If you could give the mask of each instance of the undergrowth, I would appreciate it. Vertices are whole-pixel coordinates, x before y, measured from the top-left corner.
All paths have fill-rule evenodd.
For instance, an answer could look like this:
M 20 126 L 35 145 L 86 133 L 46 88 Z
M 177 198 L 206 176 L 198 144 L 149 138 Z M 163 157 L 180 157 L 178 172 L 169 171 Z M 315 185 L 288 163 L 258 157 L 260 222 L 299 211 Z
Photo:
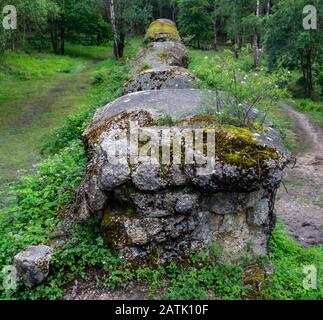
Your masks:
M 304 289 L 303 284 L 305 275 L 303 271 L 304 266 L 313 265 L 319 270 L 323 263 L 323 248 L 318 246 L 303 250 L 295 241 L 290 239 L 282 226 L 278 225 L 273 234 L 270 245 L 270 258 L 273 268 L 273 273 L 267 276 L 264 270 L 270 268 L 270 261 L 257 257 L 246 257 L 234 263 L 221 263 L 221 252 L 215 247 L 210 248 L 210 254 L 203 252 L 193 252 L 188 260 L 181 264 L 172 263 L 164 266 L 132 268 L 108 250 L 100 234 L 100 222 L 94 219 L 83 225 L 76 225 L 65 231 L 65 237 L 57 238 L 57 227 L 64 228 L 59 217 L 66 212 L 73 201 L 76 190 L 83 177 L 87 159 L 80 139 L 81 134 L 91 118 L 96 107 L 101 103 L 114 99 L 122 87 L 122 81 L 126 75 L 126 67 L 116 64 L 117 72 L 103 73 L 103 80 L 95 83 L 99 92 L 106 87 L 102 95 L 85 111 L 68 119 L 65 125 L 50 135 L 41 148 L 45 159 L 37 165 L 34 172 L 19 179 L 11 184 L 11 203 L 0 213 L 0 299 L 57 299 L 63 296 L 65 289 L 77 279 L 90 280 L 93 274 L 97 275 L 98 282 L 94 286 L 115 289 L 130 282 L 141 283 L 148 287 L 152 298 L 178 299 L 323 299 L 322 284 L 322 272 L 318 276 L 318 289 Z M 50 244 L 55 240 L 56 248 L 52 263 L 50 276 L 45 283 L 31 290 L 26 289 L 21 284 L 16 291 L 6 291 L 2 285 L 4 275 L 1 272 L 4 266 L 12 264 L 13 256 L 21 250 L 32 244 Z M 170 119 L 164 119 L 168 124 Z

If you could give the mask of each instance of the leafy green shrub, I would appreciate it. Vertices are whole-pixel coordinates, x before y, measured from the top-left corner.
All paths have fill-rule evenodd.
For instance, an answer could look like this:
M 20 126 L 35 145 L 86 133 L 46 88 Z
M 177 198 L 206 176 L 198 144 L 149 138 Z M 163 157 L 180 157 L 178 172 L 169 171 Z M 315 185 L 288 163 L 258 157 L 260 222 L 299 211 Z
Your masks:
M 18 199 L 8 207 L 0 212 L 0 272 L 5 265 L 10 265 L 15 254 L 29 245 L 35 245 L 41 243 L 46 243 L 55 236 L 55 231 L 59 222 L 58 215 L 66 209 L 74 197 L 75 192 L 82 178 L 86 163 L 86 158 L 82 144 L 78 141 L 74 141 L 60 152 L 37 165 L 35 175 L 19 178 L 14 184 L 12 188 L 12 194 Z M 4 293 L 4 289 L 1 287 L 2 283 L 1 274 L 0 275 L 0 298 Z
M 92 82 L 93 85 L 97 85 L 103 83 L 104 81 L 104 75 L 102 73 L 98 73 L 97 76 L 96 74 Z
M 161 117 L 155 121 L 155 125 L 160 126 L 172 126 L 176 124 L 176 120 L 173 119 L 172 116 L 168 115 L 165 115 Z
M 82 112 L 78 114 L 74 115 L 68 117 L 64 126 L 61 128 L 55 130 L 46 137 L 43 140 L 40 147 L 40 151 L 42 155 L 52 155 L 58 153 L 62 149 L 67 146 L 72 142 L 70 141 L 79 140 L 81 137 L 82 133 L 90 121 L 94 111 L 88 111 L 86 112 Z
M 300 109 L 304 111 L 319 111 L 320 109 L 320 108 L 319 104 L 315 103 L 314 101 L 308 100 L 301 100 L 299 104 Z
M 168 292 L 163 298 L 171 300 L 204 300 L 208 298 L 207 292 L 206 292 L 205 288 L 201 285 L 200 278 L 199 274 L 197 270 L 193 268 L 189 270 L 181 270 L 175 279 L 171 280 Z
M 244 288 L 242 278 L 243 274 L 243 270 L 240 266 L 236 266 L 231 264 L 219 264 L 217 265 L 208 265 L 200 269 L 195 268 L 181 269 L 175 278 L 171 279 L 168 291 L 163 298 L 174 300 L 178 299 L 193 300 L 198 300 L 210 298 L 229 299 L 241 299 L 248 288 Z
M 265 120 L 268 113 L 275 102 L 287 95 L 287 91 L 279 85 L 285 80 L 287 73 L 283 71 L 273 74 L 266 73 L 265 69 L 259 70 L 259 72 L 243 72 L 239 62 L 235 59 L 231 51 L 227 51 L 221 56 L 208 59 L 208 62 L 196 67 L 195 72 L 197 76 L 201 81 L 200 86 L 205 89 L 213 89 L 223 101 L 224 106 L 219 107 L 217 99 L 212 99 L 212 96 L 206 95 L 205 104 L 208 109 L 213 106 L 214 114 L 218 114 L 224 123 L 228 123 L 240 126 L 246 126 L 250 125 L 250 115 L 255 107 L 259 109 L 264 113 L 263 121 Z
M 242 48 L 239 56 L 239 60 L 236 62 L 239 64 L 239 68 L 243 71 L 246 72 L 250 72 L 254 67 L 254 63 L 252 53 L 252 49 L 250 45 L 247 46 Z
M 270 257 L 275 269 L 273 275 L 270 277 L 266 291 L 269 298 L 274 299 L 323 299 L 323 274 L 321 273 L 318 278 L 318 283 L 321 287 L 317 289 L 304 289 L 303 282 L 305 275 L 303 272 L 303 267 L 307 265 L 315 265 L 318 269 L 322 268 L 323 262 L 323 247 L 319 246 L 306 249 L 301 248 L 299 244 L 288 236 L 286 230 L 283 225 L 278 225 L 273 234 L 270 246 Z
M 319 93 L 322 98 L 323 96 L 323 71 L 321 71 L 318 76 L 317 82 L 320 89 L 320 92 Z
M 100 234 L 100 222 L 94 219 L 82 225 L 76 225 L 73 230 L 68 230 L 73 235 L 70 239 L 62 241 L 56 250 L 51 263 L 51 274 L 45 283 L 29 291 L 22 287 L 15 297 L 21 299 L 55 299 L 60 298 L 63 294 L 63 287 L 73 282 L 76 277 L 86 279 L 88 268 L 93 268 L 101 271 L 102 278 L 112 279 L 114 270 L 121 270 L 121 260 L 117 257 L 112 255 L 106 247 Z

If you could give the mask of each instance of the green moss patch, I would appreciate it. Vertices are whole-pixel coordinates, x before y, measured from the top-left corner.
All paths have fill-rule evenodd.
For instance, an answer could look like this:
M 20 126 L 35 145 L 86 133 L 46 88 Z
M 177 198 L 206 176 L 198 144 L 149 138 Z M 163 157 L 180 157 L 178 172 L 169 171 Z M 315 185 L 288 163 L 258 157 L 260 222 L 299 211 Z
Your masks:
M 215 154 L 224 162 L 246 168 L 256 167 L 260 170 L 264 167 L 264 162 L 265 162 L 271 159 L 276 160 L 280 160 L 281 158 L 275 150 L 267 146 L 260 145 L 253 133 L 250 129 L 231 126 L 222 126 L 215 129 L 216 141 L 216 147 Z
M 122 246 L 127 245 L 131 246 L 132 244 L 130 239 L 124 227 L 123 221 L 124 217 L 113 215 L 110 211 L 106 211 L 103 218 L 101 226 L 101 233 L 104 240 L 107 245 L 112 251 L 116 253 L 119 249 L 117 244 L 120 243 Z
M 162 39 L 180 42 L 181 40 L 180 36 L 175 24 L 170 20 L 164 19 L 160 19 L 153 22 L 148 29 L 145 38 L 145 42 L 157 41 L 158 40 Z
M 266 130 L 264 126 L 259 123 L 253 123 L 252 129 L 245 127 L 239 127 L 231 125 L 221 125 L 221 122 L 216 115 L 196 115 L 194 117 L 180 121 L 175 122 L 174 124 L 182 126 L 190 126 L 202 128 L 205 128 L 205 132 L 212 130 L 215 134 L 215 156 L 225 163 L 245 168 L 257 168 L 258 171 L 265 167 L 263 163 L 271 159 L 276 160 L 281 160 L 280 156 L 272 147 L 261 145 L 255 137 L 253 130 L 263 135 Z M 206 145 L 206 134 L 204 140 L 205 146 L 204 150 L 207 154 Z
M 181 124 L 186 125 L 198 125 L 207 127 L 213 125 L 219 125 L 220 123 L 219 118 L 215 115 L 196 115 L 192 117 L 181 122 Z

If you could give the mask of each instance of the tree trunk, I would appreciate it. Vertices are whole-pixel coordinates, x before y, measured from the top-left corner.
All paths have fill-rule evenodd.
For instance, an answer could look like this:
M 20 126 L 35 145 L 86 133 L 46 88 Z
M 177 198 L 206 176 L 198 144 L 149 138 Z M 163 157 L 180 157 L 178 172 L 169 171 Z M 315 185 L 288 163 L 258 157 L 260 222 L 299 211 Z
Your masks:
M 51 22 L 50 29 L 50 33 L 53 50 L 55 54 L 60 55 L 64 55 L 65 53 L 65 21 L 63 15 L 59 20 L 55 20 Z
M 217 50 L 217 14 L 216 16 L 217 12 L 217 0 L 214 0 L 214 5 L 213 20 L 213 24 L 214 40 L 214 50 Z
M 60 54 L 63 56 L 65 53 L 65 32 L 64 23 L 62 23 L 60 33 Z
M 239 59 L 240 53 L 239 37 L 239 35 L 236 35 L 234 42 L 234 55 L 236 59 Z
M 258 31 L 256 27 L 255 32 L 253 39 L 253 53 L 254 63 L 254 67 L 257 68 L 259 67 L 261 63 L 261 59 L 259 47 L 259 44 Z M 256 0 L 256 16 L 259 17 L 260 17 L 260 0 Z
M 172 16 L 173 22 L 176 22 L 176 3 L 174 2 L 172 9 Z
M 56 39 L 55 34 L 53 30 L 51 30 L 51 40 L 53 48 L 55 54 L 57 54 L 57 37 Z
M 233 37 L 232 41 L 233 43 L 234 56 L 237 60 L 239 57 L 239 31 L 236 30 L 236 26 L 235 29 L 234 39 Z M 236 10 L 235 8 L 232 14 L 233 14 L 233 23 L 235 27 L 237 24 L 236 18 L 237 18 Z
M 120 57 L 123 57 L 124 50 L 125 44 L 125 37 L 124 33 L 120 33 L 120 35 L 118 45 L 118 49 Z
M 268 0 L 267 3 L 267 13 L 266 13 L 268 17 L 270 15 L 271 9 L 271 0 Z
M 159 18 L 163 18 L 163 5 L 161 0 L 159 0 Z
M 310 48 L 307 53 L 306 66 L 306 75 L 307 75 L 306 79 L 307 85 L 308 97 L 312 97 L 314 93 L 313 82 L 312 65 L 312 60 L 311 58 L 312 56 Z
M 119 60 L 121 57 L 119 50 L 119 43 L 118 32 L 116 22 L 115 9 L 114 4 L 114 0 L 110 0 L 110 12 L 111 22 L 114 39 L 114 54 L 116 59 Z
M 253 38 L 253 55 L 254 63 L 254 67 L 257 68 L 260 66 L 260 54 L 258 44 L 258 36 L 256 33 Z
M 215 17 L 213 22 L 214 26 L 214 43 L 213 47 L 214 45 L 214 50 L 217 50 L 217 26 L 216 17 Z
M 51 21 L 51 28 L 50 32 L 51 36 L 51 40 L 53 48 L 54 53 L 57 54 L 59 53 L 58 42 L 59 42 L 57 30 L 58 30 L 58 23 L 56 19 Z
M 307 97 L 313 97 L 314 93 L 313 81 L 312 66 L 312 53 L 311 49 L 304 49 L 300 51 L 301 64 L 304 82 L 304 91 Z

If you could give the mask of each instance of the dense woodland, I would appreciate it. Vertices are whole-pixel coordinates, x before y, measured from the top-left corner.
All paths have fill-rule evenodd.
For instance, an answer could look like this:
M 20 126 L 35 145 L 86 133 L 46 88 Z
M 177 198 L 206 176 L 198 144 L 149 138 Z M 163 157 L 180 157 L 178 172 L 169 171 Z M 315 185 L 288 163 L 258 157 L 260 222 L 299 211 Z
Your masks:
M 196 85 L 202 89 L 226 92 L 236 100 L 228 100 L 229 110 L 238 110 L 241 103 L 247 103 L 250 108 L 256 106 L 281 134 L 285 145 L 294 154 L 303 153 L 302 128 L 286 109 L 280 107 L 287 104 L 320 129 L 323 125 L 323 2 L 318 0 L 52 0 L 0 0 L 0 11 L 9 3 L 17 8 L 17 30 L 0 29 L 0 299 L 58 299 L 63 297 L 76 281 L 92 284 L 93 289 L 102 288 L 115 292 L 131 284 L 135 289 L 145 287 L 145 298 L 185 299 L 323 299 L 322 286 L 317 289 L 304 289 L 303 284 L 303 265 L 323 265 L 322 243 L 313 240 L 313 245 L 301 246 L 300 237 L 290 235 L 288 224 L 280 220 L 272 235 L 269 258 L 247 256 L 238 263 L 222 263 L 219 258 L 221 253 L 215 250 L 210 255 L 194 252 L 184 265 L 172 263 L 166 266 L 147 266 L 136 268 L 125 263 L 107 248 L 100 233 L 100 221 L 93 220 L 83 225 L 76 225 L 65 239 L 59 239 L 59 249 L 54 255 L 50 276 L 46 282 L 31 290 L 19 284 L 17 288 L 6 290 L 4 286 L 5 272 L 1 272 L 5 266 L 11 265 L 13 256 L 31 244 L 48 243 L 57 239 L 56 230 L 60 228 L 61 218 L 67 213 L 74 201 L 76 192 L 84 176 L 88 159 L 81 136 L 91 120 L 96 109 L 121 96 L 123 84 L 129 79 L 129 71 L 140 47 L 144 46 L 145 33 L 152 20 L 165 18 L 175 21 L 183 41 L 189 50 L 190 61 L 189 70 L 198 79 Z M 312 177 L 291 175 L 284 182 L 280 196 L 291 202 L 287 206 L 307 204 L 314 213 L 322 212 L 321 184 Z M 317 29 L 304 29 L 303 20 L 309 12 L 303 14 L 303 8 L 309 4 L 315 6 L 317 13 Z M 243 117 L 224 117 L 222 123 L 246 128 L 250 126 Z M 318 281 L 322 284 L 323 274 L 318 274 Z M 0 22 L 8 15 L 3 13 Z M 320 162 L 316 157 L 311 163 Z
M 177 22 L 185 43 L 197 48 L 217 50 L 222 44 L 232 46 L 237 59 L 244 47 L 251 46 L 253 58 L 255 68 L 260 67 L 262 59 L 266 56 L 269 68 L 287 67 L 291 69 L 298 69 L 301 73 L 299 80 L 307 96 L 311 97 L 315 96 L 315 86 L 322 85 L 322 75 L 319 70 L 322 63 L 322 50 L 319 46 L 322 42 L 322 32 L 303 30 L 299 29 L 304 17 L 302 9 L 308 2 L 304 0 L 243 0 L 237 1 L 215 0 L 140 0 L 136 1 L 120 0 L 111 1 L 101 0 L 37 0 L 32 2 L 20 0 L 10 2 L 16 6 L 18 14 L 18 30 L 8 31 L 0 30 L 1 43 L 0 52 L 8 49 L 15 50 L 45 50 L 51 48 L 57 54 L 64 55 L 66 41 L 88 45 L 100 45 L 114 39 L 115 43 L 115 56 L 122 58 L 126 39 L 136 35 L 142 35 L 151 21 L 159 17 L 169 18 Z M 322 12 L 322 2 L 318 1 L 312 1 L 318 13 Z M 322 21 L 319 15 L 317 28 L 322 31 Z M 1 0 L 0 7 L 4 6 L 6 2 Z

